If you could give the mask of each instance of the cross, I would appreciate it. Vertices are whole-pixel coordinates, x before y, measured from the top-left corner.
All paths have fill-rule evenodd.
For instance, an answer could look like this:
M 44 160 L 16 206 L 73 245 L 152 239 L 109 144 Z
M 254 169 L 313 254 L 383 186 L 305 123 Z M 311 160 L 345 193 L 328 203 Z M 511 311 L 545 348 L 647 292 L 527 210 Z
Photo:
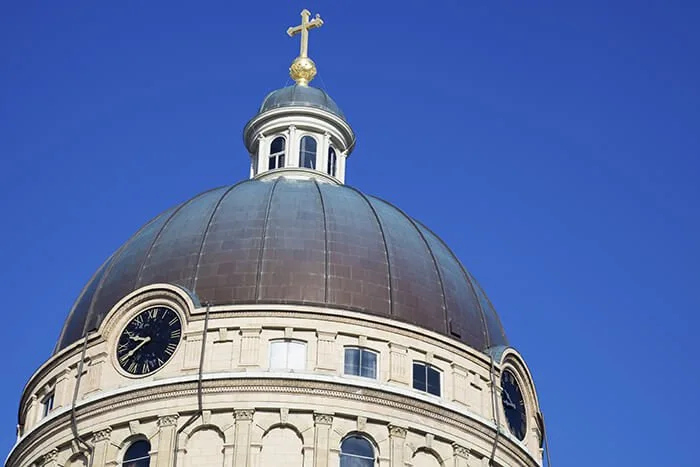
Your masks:
M 301 34 L 300 57 L 308 57 L 308 32 L 310 29 L 317 28 L 323 25 L 323 21 L 318 13 L 313 20 L 309 21 L 309 18 L 311 14 L 306 8 L 301 13 L 302 21 L 300 25 L 288 28 L 287 33 L 291 38 L 300 32 Z

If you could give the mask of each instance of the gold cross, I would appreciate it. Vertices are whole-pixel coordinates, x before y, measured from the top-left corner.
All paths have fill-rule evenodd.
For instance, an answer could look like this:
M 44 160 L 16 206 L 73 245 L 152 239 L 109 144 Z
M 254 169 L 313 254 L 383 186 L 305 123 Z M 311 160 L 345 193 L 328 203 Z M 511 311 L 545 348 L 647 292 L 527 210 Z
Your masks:
M 302 21 L 300 25 L 288 28 L 287 33 L 290 37 L 292 37 L 299 33 L 301 33 L 300 57 L 308 57 L 308 32 L 310 29 L 317 28 L 323 25 L 323 21 L 318 13 L 313 20 L 309 21 L 309 18 L 311 14 L 306 8 L 301 13 Z

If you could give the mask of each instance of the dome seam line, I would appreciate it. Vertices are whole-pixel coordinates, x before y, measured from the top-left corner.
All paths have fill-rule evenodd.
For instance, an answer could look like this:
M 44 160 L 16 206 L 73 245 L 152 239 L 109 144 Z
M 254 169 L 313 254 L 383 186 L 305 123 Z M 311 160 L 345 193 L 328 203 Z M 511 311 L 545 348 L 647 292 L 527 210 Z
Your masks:
M 443 245 L 455 260 L 463 274 L 466 281 L 473 293 L 476 300 L 476 304 L 478 309 L 482 324 L 482 328 L 485 340 L 486 349 L 491 346 L 490 335 L 488 329 L 484 310 L 479 299 L 479 296 L 473 283 L 470 275 L 464 266 L 456 255 L 443 239 L 437 235 L 428 227 L 422 223 L 420 225 L 436 237 Z
M 194 267 L 192 285 L 192 292 L 199 298 L 197 294 L 196 289 L 201 260 L 204 248 L 209 234 L 209 230 L 214 219 L 223 201 L 228 195 L 233 190 L 237 187 L 246 182 L 251 180 L 243 180 L 230 186 L 218 200 L 210 216 L 203 233 L 196 262 Z
M 316 179 L 312 179 L 315 185 L 318 192 L 320 201 L 323 220 L 324 232 L 324 258 L 325 262 L 324 275 L 324 303 L 328 305 L 329 286 L 328 288 L 329 278 L 329 258 L 328 237 L 327 220 L 324 200 L 323 199 L 323 195 L 318 182 Z
M 168 218 L 161 227 L 158 232 L 154 237 L 139 267 L 137 276 L 132 289 L 136 290 L 139 286 L 143 277 L 143 271 L 146 264 L 155 245 L 168 225 L 179 212 L 195 200 L 200 198 L 214 191 L 221 189 L 221 187 L 217 187 L 199 194 L 191 198 L 180 204 Z
M 261 240 L 261 244 L 258 256 L 258 262 L 256 274 L 255 293 L 255 303 L 262 299 L 259 297 L 261 286 L 263 258 L 266 244 L 266 239 L 272 200 L 277 186 L 282 177 L 278 177 L 271 188 L 266 208 L 265 217 L 263 223 L 263 227 Z
M 371 202 L 368 196 L 367 196 L 359 190 L 349 185 L 344 185 L 356 192 L 367 204 L 374 216 L 381 234 L 387 263 L 387 272 L 389 293 L 390 315 L 392 318 L 394 315 L 394 309 L 393 286 L 391 262 L 389 254 L 388 244 L 386 238 L 383 225 L 379 216 Z

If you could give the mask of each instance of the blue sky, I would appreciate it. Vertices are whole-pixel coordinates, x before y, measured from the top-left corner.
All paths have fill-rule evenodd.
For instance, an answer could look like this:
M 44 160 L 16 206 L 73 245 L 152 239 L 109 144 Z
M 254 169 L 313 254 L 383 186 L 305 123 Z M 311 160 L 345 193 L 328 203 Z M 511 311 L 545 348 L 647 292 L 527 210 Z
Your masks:
M 298 41 L 286 38 L 286 27 L 297 23 L 302 6 L 321 13 L 326 26 L 311 33 L 310 53 L 320 69 L 315 85 L 325 88 L 343 108 L 358 136 L 358 145 L 348 164 L 348 183 L 393 202 L 442 236 L 486 289 L 501 316 L 512 344 L 523 353 L 533 373 L 548 426 L 555 466 L 591 466 L 621 466 L 694 465 L 698 434 L 700 379 L 695 344 L 699 305 L 700 221 L 700 3 L 691 1 L 491 2 L 355 2 L 320 1 L 236 2 L 3 2 L 0 6 L 0 199 L 2 209 L 0 290 L 5 300 L 0 342 L 5 381 L 0 390 L 0 453 L 7 453 L 14 441 L 17 405 L 24 383 L 50 354 L 70 305 L 98 265 L 149 218 L 199 192 L 246 178 L 249 166 L 240 132 L 267 92 L 288 84 L 287 67 L 298 51 Z

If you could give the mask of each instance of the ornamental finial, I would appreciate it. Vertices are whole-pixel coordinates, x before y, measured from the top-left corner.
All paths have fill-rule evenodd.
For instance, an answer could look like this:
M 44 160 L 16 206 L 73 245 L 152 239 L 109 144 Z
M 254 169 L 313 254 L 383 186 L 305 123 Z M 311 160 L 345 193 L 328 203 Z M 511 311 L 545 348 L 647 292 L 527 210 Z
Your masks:
M 317 72 L 315 64 L 308 56 L 308 32 L 310 29 L 317 28 L 323 25 L 323 21 L 318 13 L 313 20 L 309 20 L 311 13 L 305 8 L 301 13 L 302 20 L 300 25 L 288 28 L 287 33 L 290 37 L 301 34 L 300 52 L 298 57 L 293 61 L 290 67 L 290 76 L 297 84 L 305 86 L 314 78 Z

